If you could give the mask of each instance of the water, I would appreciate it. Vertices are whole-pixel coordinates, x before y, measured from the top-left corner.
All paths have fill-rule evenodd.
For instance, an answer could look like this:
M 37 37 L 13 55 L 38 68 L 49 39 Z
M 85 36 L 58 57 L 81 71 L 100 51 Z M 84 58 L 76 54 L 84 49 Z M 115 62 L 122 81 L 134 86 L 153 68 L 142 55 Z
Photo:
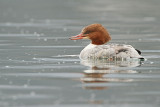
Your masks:
M 159 8 L 160 0 L 118 0 L 114 1 L 108 0 L 57 0 L 0 0 L 0 106 L 3 107 L 73 107 L 107 107 L 159 107 L 160 103 L 160 52 L 160 19 Z M 142 54 L 147 60 L 141 63 L 136 61 L 126 62 L 127 61 L 119 62 L 89 61 L 88 62 L 80 61 L 77 54 L 90 42 L 87 40 L 72 41 L 68 39 L 71 36 L 78 34 L 83 27 L 92 23 L 102 23 L 108 30 L 112 37 L 112 42 L 132 45 L 138 49 L 142 50 Z

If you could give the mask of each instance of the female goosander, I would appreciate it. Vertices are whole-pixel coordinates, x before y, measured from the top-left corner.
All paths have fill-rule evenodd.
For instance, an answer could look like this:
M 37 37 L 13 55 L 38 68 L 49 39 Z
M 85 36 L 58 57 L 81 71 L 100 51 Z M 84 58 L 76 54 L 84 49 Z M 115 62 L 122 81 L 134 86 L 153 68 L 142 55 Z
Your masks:
M 119 58 L 117 59 L 125 58 L 123 59 L 134 58 L 143 59 L 143 58 L 140 54 L 142 53 L 139 50 L 135 49 L 130 45 L 120 44 L 111 44 L 103 45 L 106 43 L 111 40 L 111 38 L 107 30 L 100 24 L 92 24 L 83 28 L 80 34 L 76 36 L 73 36 L 69 39 L 73 40 L 84 39 L 90 39 L 91 41 L 91 43 L 82 50 L 79 57 L 84 60 L 92 58 L 95 59 L 99 59 L 103 58 L 112 59 Z

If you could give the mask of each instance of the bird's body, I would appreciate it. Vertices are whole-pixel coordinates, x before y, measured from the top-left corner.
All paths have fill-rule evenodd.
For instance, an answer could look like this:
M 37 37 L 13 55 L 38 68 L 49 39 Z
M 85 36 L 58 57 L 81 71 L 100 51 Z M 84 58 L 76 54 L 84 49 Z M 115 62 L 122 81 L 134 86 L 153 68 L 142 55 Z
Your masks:
M 114 44 L 98 45 L 90 44 L 84 48 L 81 52 L 79 57 L 81 58 L 79 59 L 99 59 L 104 58 L 109 59 L 113 58 L 111 59 L 119 58 L 117 59 L 126 58 L 124 59 L 128 58 L 126 59 L 133 58 L 142 58 L 137 51 L 137 50 L 134 49 L 131 45 L 119 44 Z

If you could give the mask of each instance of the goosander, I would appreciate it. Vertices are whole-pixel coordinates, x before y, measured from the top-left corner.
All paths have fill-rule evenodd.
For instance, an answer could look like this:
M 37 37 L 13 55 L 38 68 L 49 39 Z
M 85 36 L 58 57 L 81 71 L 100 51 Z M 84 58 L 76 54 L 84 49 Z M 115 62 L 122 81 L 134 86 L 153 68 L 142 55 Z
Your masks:
M 81 60 L 92 59 L 99 59 L 103 58 L 110 59 L 116 59 L 114 58 L 122 59 L 120 58 L 126 59 L 131 58 L 144 59 L 140 54 L 142 53 L 139 50 L 135 49 L 130 45 L 120 44 L 109 44 L 105 45 L 105 43 L 109 42 L 111 39 L 111 38 L 107 30 L 100 24 L 92 24 L 83 28 L 80 34 L 76 36 L 73 36 L 69 39 L 73 40 L 86 39 L 90 39 L 91 41 L 92 42 L 81 51 L 79 56 Z

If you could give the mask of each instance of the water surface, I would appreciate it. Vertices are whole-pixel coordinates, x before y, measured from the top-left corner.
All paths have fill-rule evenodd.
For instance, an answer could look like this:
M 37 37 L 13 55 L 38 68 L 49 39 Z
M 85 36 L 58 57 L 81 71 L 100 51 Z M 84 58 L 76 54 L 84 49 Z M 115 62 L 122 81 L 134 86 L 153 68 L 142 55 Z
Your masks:
M 160 0 L 140 0 L 136 1 L 130 0 L 118 0 L 114 1 L 106 0 L 58 0 L 0 0 L 0 106 L 3 107 L 73 107 L 107 107 L 159 107 L 160 103 L 160 40 L 160 19 L 159 8 Z M 129 44 L 141 50 L 143 55 L 147 60 L 141 63 L 135 61 L 131 62 L 121 61 L 114 62 L 94 61 L 81 61 L 78 56 L 80 52 L 90 41 L 86 40 L 72 41 L 68 39 L 69 37 L 80 33 L 80 30 L 85 26 L 92 23 L 102 23 L 108 30 L 112 37 L 111 43 L 116 43 Z

